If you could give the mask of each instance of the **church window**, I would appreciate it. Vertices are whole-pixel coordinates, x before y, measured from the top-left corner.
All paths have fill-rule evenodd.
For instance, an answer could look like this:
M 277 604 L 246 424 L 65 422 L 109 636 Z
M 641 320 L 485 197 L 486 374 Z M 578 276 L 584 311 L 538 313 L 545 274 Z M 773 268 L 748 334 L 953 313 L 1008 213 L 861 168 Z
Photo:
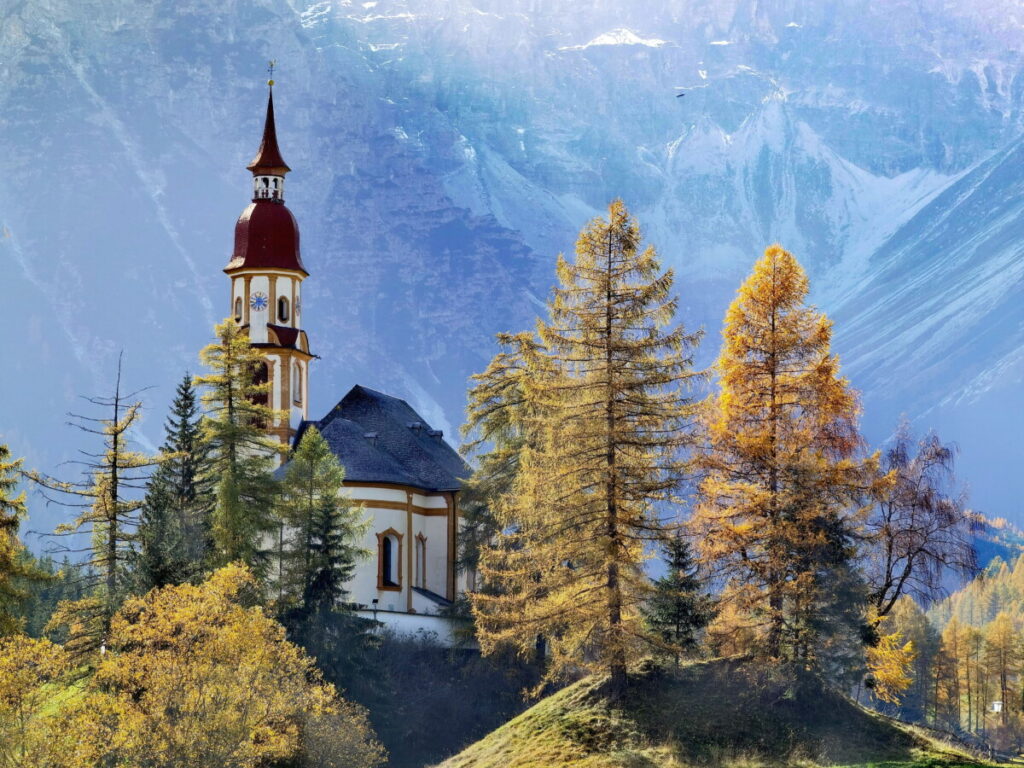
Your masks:
M 401 535 L 392 528 L 382 533 L 378 533 L 378 589 L 387 590 L 401 590 Z
M 416 538 L 415 561 L 416 568 L 415 573 L 415 586 L 423 589 L 427 589 L 426 568 L 426 539 L 422 534 L 418 534 Z
M 234 319 L 236 323 L 241 323 L 242 319 L 242 314 L 243 306 L 241 297 L 236 297 L 234 304 Z
M 278 300 L 278 318 L 280 322 L 287 322 L 289 319 L 289 303 L 287 297 L 280 297 Z
M 293 402 L 296 404 L 301 404 L 302 400 L 302 371 L 300 365 L 295 361 L 292 368 L 292 382 L 291 386 L 293 395 Z

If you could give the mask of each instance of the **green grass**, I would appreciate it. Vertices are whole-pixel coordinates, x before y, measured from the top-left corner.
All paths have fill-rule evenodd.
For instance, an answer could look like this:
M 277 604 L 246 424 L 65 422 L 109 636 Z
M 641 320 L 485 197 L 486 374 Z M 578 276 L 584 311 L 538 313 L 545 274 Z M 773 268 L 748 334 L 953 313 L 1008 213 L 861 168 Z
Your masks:
M 715 660 L 667 670 L 652 667 L 631 677 L 630 692 L 620 709 L 609 706 L 600 678 L 588 678 L 549 697 L 443 764 L 442 768 L 733 768 L 813 768 L 817 766 L 859 766 L 877 768 L 956 768 L 983 765 L 962 752 L 930 740 L 913 729 L 901 727 L 824 687 L 812 674 L 796 670 L 770 670 L 737 660 Z

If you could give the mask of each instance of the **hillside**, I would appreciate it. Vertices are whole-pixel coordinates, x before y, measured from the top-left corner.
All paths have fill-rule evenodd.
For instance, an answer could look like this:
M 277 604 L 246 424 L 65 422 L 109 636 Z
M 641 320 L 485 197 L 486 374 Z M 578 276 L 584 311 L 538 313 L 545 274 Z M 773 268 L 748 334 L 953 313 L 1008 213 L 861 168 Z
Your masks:
M 443 763 L 439 768 L 577 768 L 719 766 L 772 766 L 859 765 L 940 767 L 976 764 L 967 757 L 862 708 L 826 688 L 813 676 L 801 672 L 788 678 L 732 659 L 689 664 L 677 670 L 647 669 L 633 680 L 628 700 L 622 710 L 611 710 L 601 695 L 601 680 L 589 678 L 545 699 L 477 743 Z

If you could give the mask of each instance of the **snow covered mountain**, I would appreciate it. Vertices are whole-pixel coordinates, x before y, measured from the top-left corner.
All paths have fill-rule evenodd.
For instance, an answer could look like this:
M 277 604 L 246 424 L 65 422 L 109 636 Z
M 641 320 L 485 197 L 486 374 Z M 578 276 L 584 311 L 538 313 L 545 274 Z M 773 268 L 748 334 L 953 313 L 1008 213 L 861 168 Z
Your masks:
M 1010 477 L 1022 454 L 1014 439 L 1024 425 L 1024 359 L 1022 130 L 1024 15 L 1013 0 L 638 0 L 627 2 L 564 0 L 246 0 L 9 0 L 0 3 L 0 136 L 7 167 L 0 189 L 0 253 L 8 346 L 1 386 L 0 434 L 33 465 L 51 468 L 82 444 L 62 424 L 77 396 L 107 389 L 122 348 L 129 382 L 153 388 L 144 438 L 158 443 L 165 402 L 217 319 L 227 314 L 226 264 L 234 219 L 248 201 L 246 163 L 256 148 L 262 115 L 265 59 L 278 58 L 278 130 L 289 166 L 289 205 L 299 219 L 308 269 L 305 319 L 319 363 L 312 379 L 313 413 L 324 411 L 355 381 L 403 396 L 451 437 L 461 420 L 466 378 L 493 353 L 492 332 L 526 327 L 552 280 L 553 254 L 571 249 L 576 231 L 614 197 L 622 196 L 677 274 L 685 323 L 709 329 L 704 356 L 713 357 L 723 308 L 763 247 L 778 239 L 808 266 L 819 304 L 836 320 L 837 345 L 853 383 L 863 391 L 868 435 L 882 440 L 902 410 L 963 446 L 963 469 L 981 509 L 1024 523 Z M 57 512 L 38 508 L 34 522 L 46 529 Z

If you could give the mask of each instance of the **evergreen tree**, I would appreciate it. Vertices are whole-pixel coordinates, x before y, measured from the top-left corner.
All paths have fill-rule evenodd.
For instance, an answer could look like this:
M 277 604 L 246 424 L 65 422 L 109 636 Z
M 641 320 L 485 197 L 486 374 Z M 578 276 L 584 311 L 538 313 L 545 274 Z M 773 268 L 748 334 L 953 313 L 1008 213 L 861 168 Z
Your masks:
M 703 591 L 697 568 L 692 556 L 689 543 L 679 534 L 663 543 L 663 556 L 667 566 L 667 574 L 654 582 L 654 590 L 644 609 L 644 615 L 651 630 L 666 643 L 677 660 L 680 654 L 691 651 L 697 646 L 699 632 L 706 627 L 714 615 L 712 600 Z
M 762 651 L 772 658 L 812 658 L 830 609 L 834 585 L 853 578 L 849 566 L 854 552 L 848 513 L 854 509 L 874 464 L 857 458 L 862 442 L 857 429 L 858 398 L 839 374 L 839 360 L 830 352 L 831 322 L 805 302 L 809 287 L 805 273 L 792 255 L 776 245 L 768 248 L 726 312 L 723 347 L 716 364 L 721 389 L 709 406 L 703 425 L 705 447 L 698 459 L 704 473 L 692 526 L 701 563 L 725 580 L 723 597 L 759 623 L 763 632 Z
M 266 428 L 277 420 L 288 419 L 288 414 L 274 410 L 267 405 L 269 385 L 260 373 L 266 370 L 262 354 L 250 344 L 247 333 L 229 318 L 214 328 L 217 340 L 202 350 L 201 359 L 211 372 L 196 377 L 195 384 L 207 388 L 201 398 L 206 410 L 202 423 L 202 438 L 209 455 L 210 472 L 216 483 L 216 500 L 212 516 L 213 566 L 242 560 L 260 576 L 265 576 L 269 564 L 263 540 L 276 529 L 273 511 L 275 484 L 272 474 L 275 463 L 273 457 L 281 448 L 277 441 L 267 435 Z
M 21 519 L 26 515 L 25 492 L 15 494 L 21 469 L 22 459 L 12 459 L 8 445 L 0 443 L 0 637 L 13 634 L 22 628 L 22 622 L 19 616 L 19 608 L 28 595 L 20 582 L 40 575 L 24 557 L 25 551 L 18 535 Z
M 334 610 L 342 607 L 346 594 L 344 585 L 352 576 L 357 560 L 369 554 L 358 546 L 367 524 L 360 505 L 354 505 L 343 488 L 344 470 L 319 431 L 312 427 L 306 430 L 298 447 L 286 467 L 276 506 L 277 515 L 283 526 L 278 589 L 282 609 L 297 608 L 305 612 L 321 609 Z
M 200 418 L 197 400 L 191 377 L 187 374 L 179 384 L 165 427 L 165 441 L 161 448 L 161 463 L 150 479 L 140 515 L 137 552 L 133 563 L 136 586 L 142 593 L 156 587 L 200 579 L 209 560 L 212 547 L 210 518 L 213 505 L 213 495 L 208 474 L 206 445 L 201 439 Z
M 356 616 L 346 600 L 345 584 L 351 579 L 358 559 L 369 555 L 358 545 L 368 525 L 361 506 L 353 504 L 343 488 L 344 470 L 319 431 L 312 427 L 307 429 L 286 468 L 277 505 L 277 514 L 282 523 L 278 579 L 279 611 L 292 639 L 314 656 L 329 680 L 347 688 L 351 686 L 355 672 L 365 666 L 373 638 L 368 633 L 374 623 Z
M 645 543 L 662 538 L 666 528 L 654 506 L 672 499 L 683 469 L 679 451 L 689 443 L 687 422 L 694 410 L 684 391 L 694 376 L 690 354 L 699 337 L 678 327 L 668 329 L 676 310 L 671 270 L 662 272 L 653 246 L 642 250 L 639 228 L 620 201 L 611 204 L 608 219 L 597 218 L 579 235 L 574 262 L 558 258 L 559 284 L 549 305 L 549 320 L 538 322 L 538 351 L 527 359 L 528 373 L 522 380 L 524 418 L 530 419 L 510 490 L 495 501 L 499 531 L 482 558 L 481 572 L 497 593 L 476 592 L 473 597 L 479 639 L 486 654 L 506 643 L 532 655 L 538 634 L 548 641 L 548 681 L 572 669 L 601 669 L 610 675 L 609 693 L 616 699 L 625 691 L 627 664 L 640 656 L 649 640 L 639 611 L 651 588 L 644 573 Z
M 60 503 L 74 511 L 75 519 L 56 528 L 56 536 L 73 536 L 76 542 L 86 533 L 90 542 L 85 546 L 86 558 L 75 565 L 87 596 L 82 599 L 61 604 L 51 620 L 51 627 L 66 626 L 70 630 L 66 647 L 76 658 L 99 650 L 109 632 L 112 618 L 127 592 L 127 564 L 136 536 L 141 491 L 147 478 L 147 471 L 157 463 L 156 459 L 131 448 L 131 434 L 140 422 L 142 403 L 134 399 L 138 394 L 122 392 L 121 362 L 119 358 L 115 387 L 111 396 L 85 398 L 87 402 L 106 411 L 107 415 L 98 418 L 72 414 L 74 425 L 84 432 L 102 438 L 102 451 L 98 453 L 83 452 L 83 476 L 81 480 L 63 481 L 38 473 L 29 474 L 44 490 L 56 492 Z

